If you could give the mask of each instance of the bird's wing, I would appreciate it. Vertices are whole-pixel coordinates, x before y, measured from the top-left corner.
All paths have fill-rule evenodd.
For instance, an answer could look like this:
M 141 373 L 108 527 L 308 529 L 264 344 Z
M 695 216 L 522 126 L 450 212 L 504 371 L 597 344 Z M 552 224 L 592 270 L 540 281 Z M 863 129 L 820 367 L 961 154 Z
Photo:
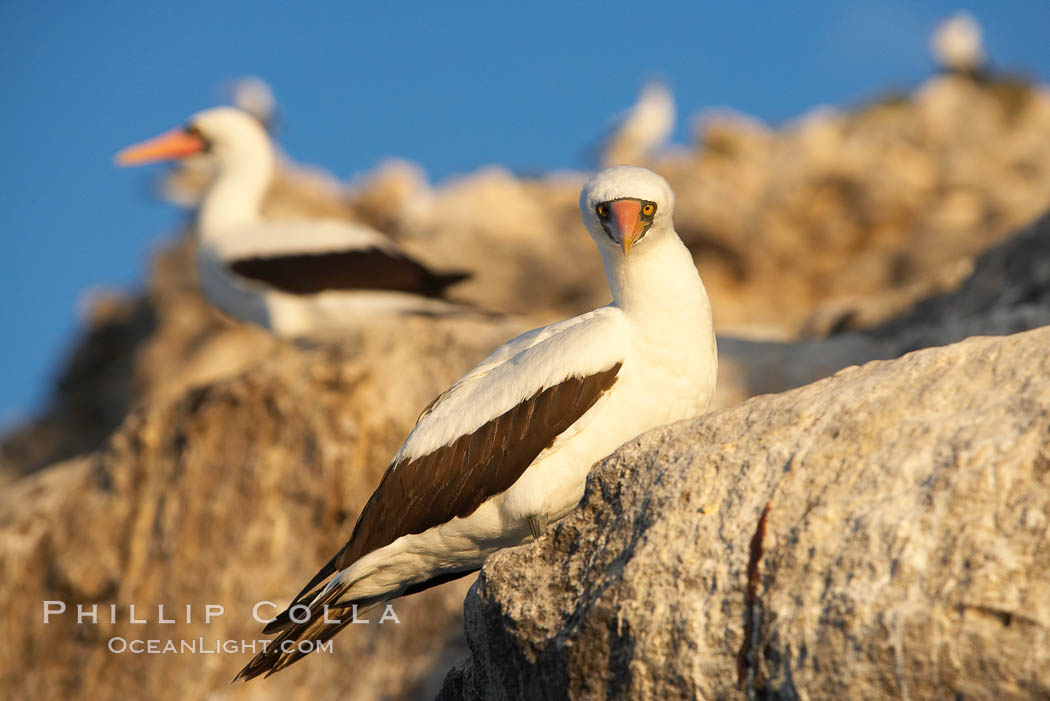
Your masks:
M 604 371 L 624 360 L 627 322 L 618 308 L 607 306 L 577 317 L 527 332 L 501 346 L 449 388 L 425 410 L 393 461 L 393 465 L 425 456 L 463 436 L 470 435 L 485 423 L 514 409 L 527 399 L 570 378 L 585 378 Z
M 470 383 L 483 376 L 509 359 L 532 347 L 566 331 L 574 326 L 594 320 L 594 323 L 605 323 L 600 318 L 611 313 L 607 308 L 601 308 L 584 314 L 537 328 L 521 334 L 500 346 L 447 390 L 432 401 L 424 410 L 423 415 L 428 412 L 449 394 L 465 384 Z
M 328 290 L 379 290 L 404 292 L 432 297 L 441 296 L 445 288 L 468 277 L 468 273 L 458 271 L 439 273 L 432 271 L 400 250 L 394 243 L 375 230 L 348 222 L 323 220 L 271 220 L 255 223 L 249 227 L 224 231 L 208 244 L 214 253 L 232 272 L 248 281 L 259 283 L 290 294 L 312 294 Z
M 613 386 L 625 356 L 623 320 L 618 309 L 607 307 L 579 318 L 530 332 L 506 344 L 520 349 L 501 362 L 483 361 L 484 372 L 471 371 L 424 412 L 361 513 L 349 542 L 302 590 L 292 605 L 309 598 L 322 581 L 366 554 L 393 542 L 403 535 L 419 533 L 457 517 L 466 517 L 488 498 L 509 488 L 544 449 L 580 418 Z M 266 632 L 281 628 L 277 621 Z
M 377 290 L 402 292 L 428 297 L 442 297 L 445 288 L 470 276 L 467 272 L 436 273 L 406 255 L 373 248 L 334 252 L 245 258 L 226 262 L 227 268 L 240 277 L 291 294 L 313 294 L 330 290 L 351 291 Z

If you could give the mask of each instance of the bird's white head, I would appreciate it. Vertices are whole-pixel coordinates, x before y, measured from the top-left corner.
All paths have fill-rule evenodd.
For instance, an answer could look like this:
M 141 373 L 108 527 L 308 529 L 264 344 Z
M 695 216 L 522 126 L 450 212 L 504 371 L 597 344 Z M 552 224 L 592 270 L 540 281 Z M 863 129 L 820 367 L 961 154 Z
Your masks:
M 634 166 L 617 166 L 600 172 L 584 185 L 580 198 L 580 209 L 586 229 L 602 250 L 618 249 L 626 259 L 634 247 L 639 249 L 673 232 L 672 218 L 675 201 L 674 193 L 665 179 L 651 170 Z
M 201 153 L 211 154 L 222 164 L 228 166 L 245 163 L 251 163 L 271 156 L 272 147 L 268 136 L 259 121 L 242 110 L 231 107 L 219 107 L 197 113 L 182 127 L 174 129 L 150 140 L 123 149 L 116 157 L 118 165 L 135 165 L 180 159 Z

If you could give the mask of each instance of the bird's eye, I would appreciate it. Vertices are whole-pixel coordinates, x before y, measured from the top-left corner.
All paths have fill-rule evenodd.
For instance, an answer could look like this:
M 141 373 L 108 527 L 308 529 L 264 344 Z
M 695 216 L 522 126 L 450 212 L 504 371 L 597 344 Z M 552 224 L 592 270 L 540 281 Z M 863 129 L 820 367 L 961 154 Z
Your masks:
M 608 216 L 609 210 L 608 206 L 604 203 L 596 205 L 596 213 L 600 218 L 604 218 Z
M 643 205 L 642 210 L 642 214 L 647 217 L 650 217 L 654 215 L 656 210 L 656 206 L 655 203 L 649 202 Z
M 210 153 L 212 149 L 212 141 L 206 137 L 199 127 L 194 124 L 188 124 L 182 129 L 187 136 L 194 137 L 202 143 L 201 150 L 206 153 Z

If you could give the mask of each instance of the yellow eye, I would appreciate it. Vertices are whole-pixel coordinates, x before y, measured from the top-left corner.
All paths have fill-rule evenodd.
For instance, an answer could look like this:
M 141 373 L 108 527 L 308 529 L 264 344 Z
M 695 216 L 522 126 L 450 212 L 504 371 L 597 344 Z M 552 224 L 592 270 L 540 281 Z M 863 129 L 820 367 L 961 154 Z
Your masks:
M 600 218 L 604 218 L 608 216 L 609 210 L 608 206 L 603 203 L 596 206 L 596 212 Z
M 642 210 L 642 214 L 648 217 L 653 216 L 656 210 L 656 205 L 652 202 L 644 204 Z

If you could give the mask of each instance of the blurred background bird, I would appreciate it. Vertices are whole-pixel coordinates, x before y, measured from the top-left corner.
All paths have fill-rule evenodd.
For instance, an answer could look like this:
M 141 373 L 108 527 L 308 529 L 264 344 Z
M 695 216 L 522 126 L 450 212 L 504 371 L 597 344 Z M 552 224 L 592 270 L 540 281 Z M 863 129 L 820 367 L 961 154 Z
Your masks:
M 645 163 L 655 156 L 667 143 L 675 127 L 676 115 L 674 98 L 669 88 L 661 82 L 652 81 L 645 84 L 639 92 L 636 103 L 632 107 L 613 118 L 607 128 L 607 135 L 602 138 L 598 147 L 600 166 L 606 168 L 616 165 Z
M 465 312 L 469 307 L 443 300 L 445 288 L 470 276 L 465 272 L 434 273 L 404 252 L 382 234 L 365 225 L 333 218 L 265 219 L 260 209 L 277 173 L 277 157 L 271 139 L 256 116 L 234 107 L 219 107 L 195 114 L 187 125 L 121 151 L 116 158 L 119 165 L 137 165 L 169 160 L 208 159 L 212 173 L 204 192 L 197 221 L 197 271 L 203 292 L 219 309 L 236 318 L 258 324 L 282 336 L 326 337 L 376 315 L 407 313 L 438 315 Z
M 330 217 L 353 218 L 353 210 L 347 201 L 345 186 L 320 168 L 297 163 L 287 156 L 274 141 L 273 146 L 277 160 L 273 179 L 262 203 L 263 215 L 269 217 Z M 195 154 L 177 160 L 155 180 L 156 192 L 161 198 L 186 209 L 196 209 L 200 204 L 209 185 L 214 177 L 216 164 L 207 154 Z M 274 138 L 277 132 L 279 109 L 275 94 L 267 82 L 259 77 L 249 76 L 221 82 L 219 89 L 222 103 L 236 107 L 252 117 Z
M 179 159 L 171 168 L 160 176 L 157 183 L 158 192 L 162 198 L 185 208 L 196 208 L 200 203 L 214 175 L 215 161 L 206 154 L 196 154 Z M 270 86 L 261 78 L 250 76 L 225 81 L 220 88 L 224 103 L 237 107 L 257 120 L 269 134 L 274 135 L 277 105 L 276 98 Z
M 931 36 L 930 43 L 932 54 L 938 65 L 946 72 L 976 76 L 984 70 L 987 58 L 983 45 L 983 34 L 980 24 L 970 13 L 963 11 L 954 14 L 939 23 Z

